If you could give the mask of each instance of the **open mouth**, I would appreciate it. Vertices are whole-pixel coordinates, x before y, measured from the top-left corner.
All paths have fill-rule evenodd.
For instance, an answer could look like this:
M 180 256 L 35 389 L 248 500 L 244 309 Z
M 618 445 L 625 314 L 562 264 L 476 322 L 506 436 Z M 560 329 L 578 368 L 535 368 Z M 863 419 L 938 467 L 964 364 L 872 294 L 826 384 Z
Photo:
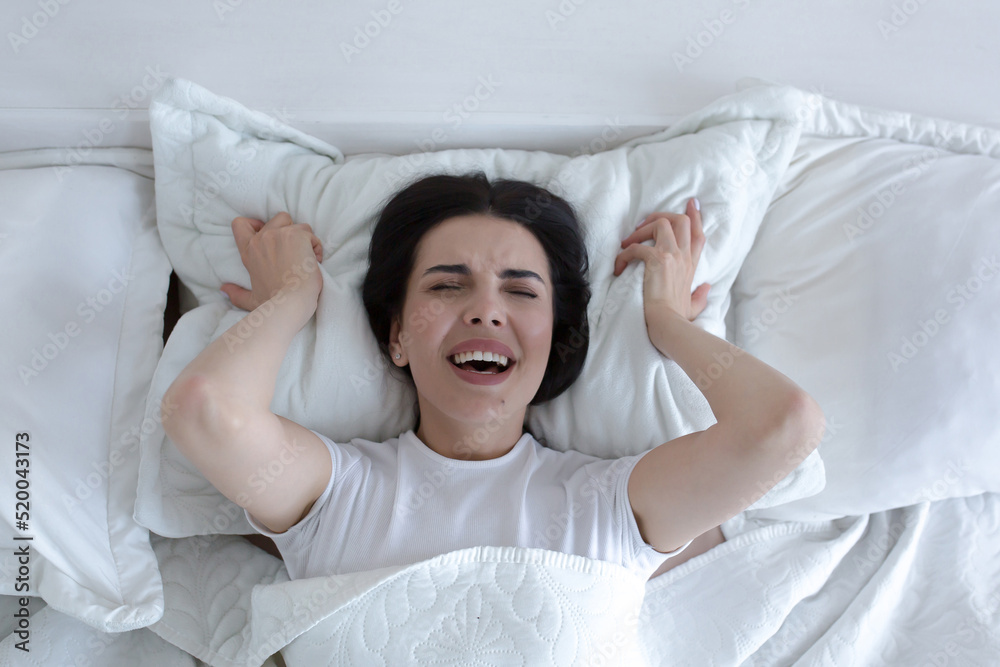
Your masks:
M 460 364 L 455 364 L 453 358 L 449 358 L 449 363 L 463 370 L 482 375 L 501 375 L 509 372 L 516 362 L 512 360 L 508 360 L 507 366 L 501 366 L 498 362 L 478 360 L 470 360 Z

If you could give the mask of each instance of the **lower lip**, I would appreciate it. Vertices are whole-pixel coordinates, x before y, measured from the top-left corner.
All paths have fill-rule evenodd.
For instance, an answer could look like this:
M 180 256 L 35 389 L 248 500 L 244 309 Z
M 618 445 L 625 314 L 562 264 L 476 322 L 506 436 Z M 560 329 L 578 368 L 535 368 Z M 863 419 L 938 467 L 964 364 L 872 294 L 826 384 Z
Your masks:
M 494 374 L 480 374 L 464 370 L 456 366 L 448 360 L 445 361 L 461 379 L 471 384 L 480 385 L 495 385 L 504 382 L 512 372 L 514 366 L 512 363 L 505 372 Z

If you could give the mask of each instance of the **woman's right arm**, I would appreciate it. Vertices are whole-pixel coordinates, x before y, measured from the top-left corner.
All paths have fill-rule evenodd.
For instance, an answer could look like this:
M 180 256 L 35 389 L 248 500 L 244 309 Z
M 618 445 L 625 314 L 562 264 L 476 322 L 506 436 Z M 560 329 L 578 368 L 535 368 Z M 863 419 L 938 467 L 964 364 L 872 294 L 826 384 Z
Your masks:
M 244 262 L 251 271 L 254 292 L 240 292 L 239 305 L 253 307 L 252 311 L 206 347 L 179 375 L 163 396 L 161 411 L 165 431 L 178 448 L 224 496 L 248 510 L 255 519 L 274 532 L 283 532 L 304 516 L 328 483 L 332 469 L 330 454 L 320 439 L 309 430 L 270 411 L 277 375 L 292 339 L 315 312 L 322 280 L 305 225 L 293 226 L 286 213 L 263 225 L 239 228 L 234 220 L 234 234 L 243 254 L 249 238 L 266 228 L 269 251 L 252 258 L 244 253 Z

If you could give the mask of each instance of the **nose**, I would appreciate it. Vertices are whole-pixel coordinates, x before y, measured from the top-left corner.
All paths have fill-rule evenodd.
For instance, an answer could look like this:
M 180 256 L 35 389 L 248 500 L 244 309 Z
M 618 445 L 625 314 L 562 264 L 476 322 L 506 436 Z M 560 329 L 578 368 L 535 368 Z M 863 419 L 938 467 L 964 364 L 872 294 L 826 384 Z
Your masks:
M 467 308 L 464 318 L 467 324 L 481 324 L 485 322 L 491 323 L 495 326 L 502 326 L 506 318 L 497 295 L 480 291 L 480 293 L 476 294 L 470 302 Z

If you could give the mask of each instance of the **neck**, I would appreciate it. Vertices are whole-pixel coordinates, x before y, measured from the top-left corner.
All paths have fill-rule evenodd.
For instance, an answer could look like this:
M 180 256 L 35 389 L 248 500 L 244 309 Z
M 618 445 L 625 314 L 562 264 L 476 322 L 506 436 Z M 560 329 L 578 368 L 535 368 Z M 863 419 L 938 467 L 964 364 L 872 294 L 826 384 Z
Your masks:
M 492 409 L 486 422 L 460 422 L 450 419 L 436 419 L 421 410 L 420 424 L 415 434 L 424 444 L 437 453 L 448 458 L 460 460 L 490 460 L 504 456 L 512 450 L 524 433 L 523 428 L 525 409 L 521 409 L 518 414 L 497 413 Z

